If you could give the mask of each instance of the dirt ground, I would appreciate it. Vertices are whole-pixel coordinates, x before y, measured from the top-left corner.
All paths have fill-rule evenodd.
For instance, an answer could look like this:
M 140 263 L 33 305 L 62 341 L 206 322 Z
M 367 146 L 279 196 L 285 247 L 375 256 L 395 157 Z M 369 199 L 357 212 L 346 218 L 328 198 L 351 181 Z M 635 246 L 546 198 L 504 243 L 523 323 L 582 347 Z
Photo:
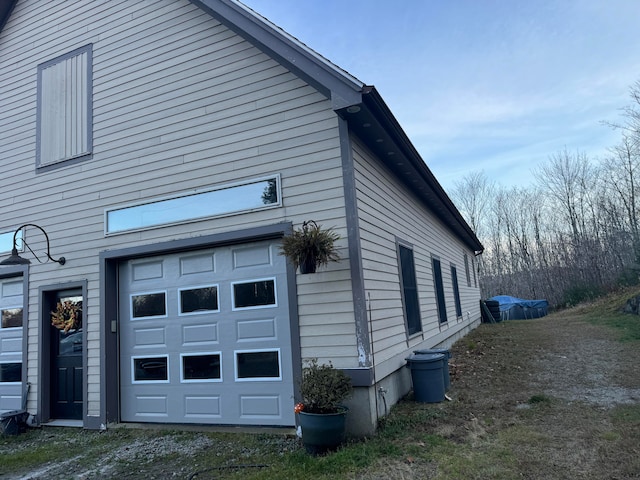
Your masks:
M 449 420 L 434 423 L 434 428 L 441 434 L 478 446 L 502 448 L 514 458 L 520 478 L 541 479 L 553 478 L 626 479 L 640 479 L 640 423 L 637 418 L 640 401 L 640 353 L 637 342 L 619 342 L 619 331 L 587 323 L 578 312 L 574 314 L 555 315 L 536 320 L 507 322 L 482 326 L 454 346 L 452 402 L 445 406 Z M 632 407 L 632 421 L 625 421 L 626 407 Z
M 405 441 L 432 450 L 432 455 L 416 455 L 399 460 L 385 459 L 359 476 L 357 480 L 377 480 L 401 478 L 405 480 L 494 479 L 640 480 L 640 351 L 638 341 L 620 342 L 621 331 L 587 322 L 581 308 L 534 320 L 514 321 L 482 325 L 452 347 L 450 401 L 427 407 L 423 413 L 431 417 L 422 424 L 413 426 Z M 416 405 L 406 402 L 395 407 L 408 413 Z
M 426 455 L 412 460 L 408 455 L 385 458 L 354 476 L 344 477 L 365 480 L 400 479 L 575 479 L 640 479 L 640 351 L 637 341 L 620 342 L 618 330 L 588 323 L 578 311 L 527 321 L 514 321 L 482 325 L 452 347 L 450 401 L 422 407 L 409 400 L 396 405 L 393 415 L 411 415 L 420 408 L 425 419 L 397 443 L 410 451 L 418 442 Z M 205 433 L 129 432 L 125 430 L 102 435 L 45 428 L 31 440 L 4 444 L 18 455 L 49 441 L 60 445 L 62 462 L 42 460 L 41 466 L 27 472 L 0 468 L 0 479 L 179 478 L 205 478 L 192 473 L 200 468 L 198 455 L 225 455 L 238 459 L 255 458 L 255 453 L 286 455 L 301 448 L 296 438 L 265 436 L 256 438 L 253 444 L 236 442 L 233 435 L 214 440 Z M 140 470 L 118 468 L 123 462 Z M 221 474 L 211 478 L 227 478 Z

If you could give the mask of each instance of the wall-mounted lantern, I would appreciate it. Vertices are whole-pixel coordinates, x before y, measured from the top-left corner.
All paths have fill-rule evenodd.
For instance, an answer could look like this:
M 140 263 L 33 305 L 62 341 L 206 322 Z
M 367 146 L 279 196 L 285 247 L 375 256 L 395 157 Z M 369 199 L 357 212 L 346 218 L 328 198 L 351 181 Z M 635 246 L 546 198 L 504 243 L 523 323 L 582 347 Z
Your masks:
M 30 226 L 35 227 L 41 231 L 45 235 L 47 249 L 46 253 L 47 259 L 58 263 L 63 266 L 66 262 L 65 256 L 55 260 L 50 254 L 50 250 L 49 237 L 43 228 L 35 224 L 25 224 L 17 228 L 13 236 L 13 247 L 10 257 L 0 262 L 0 265 L 22 265 L 31 264 L 30 260 L 20 257 L 17 250 L 17 234 L 24 228 Z M 46 263 L 41 260 L 40 259 L 26 242 L 23 235 L 22 241 L 23 245 L 27 247 L 38 261 L 39 263 Z

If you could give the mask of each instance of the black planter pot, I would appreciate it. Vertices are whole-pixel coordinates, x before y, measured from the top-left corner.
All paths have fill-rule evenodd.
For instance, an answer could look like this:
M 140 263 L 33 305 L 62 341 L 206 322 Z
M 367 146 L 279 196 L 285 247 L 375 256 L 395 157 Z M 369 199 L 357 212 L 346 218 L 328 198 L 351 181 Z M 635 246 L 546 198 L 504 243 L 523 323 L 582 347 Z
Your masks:
M 348 410 L 346 407 L 342 407 L 340 412 L 332 414 L 318 414 L 303 412 L 298 413 L 298 419 L 302 432 L 302 441 L 307 452 L 313 455 L 320 455 L 336 449 L 341 444 L 344 442 L 345 437 L 346 415 Z
M 306 274 L 315 273 L 316 271 L 316 262 L 314 257 L 309 256 L 305 258 L 301 261 L 299 266 L 301 275 L 302 274 Z

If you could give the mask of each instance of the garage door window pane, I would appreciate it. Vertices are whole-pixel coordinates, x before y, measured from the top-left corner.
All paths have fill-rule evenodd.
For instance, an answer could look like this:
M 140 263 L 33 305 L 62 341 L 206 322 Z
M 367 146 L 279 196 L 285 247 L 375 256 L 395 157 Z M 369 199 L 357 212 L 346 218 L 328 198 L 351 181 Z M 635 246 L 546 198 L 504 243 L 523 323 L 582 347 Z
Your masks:
M 183 381 L 206 381 L 221 380 L 221 373 L 220 354 L 203 354 L 201 355 L 186 355 L 182 357 Z
M 17 382 L 22 382 L 22 363 L 2 363 L 0 366 L 0 383 Z
M 166 316 L 166 296 L 165 292 L 160 292 L 158 293 L 153 293 L 137 295 L 132 295 L 132 317 L 135 318 L 149 317 L 162 316 Z
M 239 352 L 236 354 L 237 370 L 237 379 L 280 379 L 279 351 L 261 351 L 259 352 Z
M 1 328 L 7 328 L 22 327 L 23 317 L 23 308 L 13 308 L 11 309 L 3 309 L 1 313 Z
M 275 283 L 273 279 L 248 282 L 246 283 L 237 283 L 233 285 L 234 304 L 234 308 L 250 308 L 270 306 L 276 304 Z
M 204 287 L 185 290 L 180 290 L 180 313 L 184 314 L 209 311 L 218 311 L 218 303 L 217 286 L 212 286 L 210 287 Z
M 133 363 L 134 373 L 133 377 L 135 382 L 164 382 L 168 381 L 167 357 L 146 357 L 144 358 L 134 358 Z

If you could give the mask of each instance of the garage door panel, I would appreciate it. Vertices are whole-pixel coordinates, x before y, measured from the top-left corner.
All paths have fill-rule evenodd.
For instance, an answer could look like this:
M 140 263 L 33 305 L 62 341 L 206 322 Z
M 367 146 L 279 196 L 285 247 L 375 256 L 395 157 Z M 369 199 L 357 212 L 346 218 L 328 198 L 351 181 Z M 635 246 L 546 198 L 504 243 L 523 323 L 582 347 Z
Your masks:
M 3 303 L 11 304 L 10 303 L 22 304 L 23 300 L 23 281 L 22 277 L 18 277 L 11 279 L 6 279 L 0 282 L 0 297 Z
M 129 261 L 121 267 L 121 298 L 132 304 L 120 310 L 121 412 L 122 421 L 139 421 L 184 423 L 294 425 L 291 343 L 286 280 L 286 260 L 277 253 L 277 242 L 259 242 L 252 244 Z
M 184 417 L 198 422 L 202 422 L 202 420 L 211 420 L 218 421 L 222 418 L 221 395 L 198 395 L 184 394 Z
M 22 353 L 22 328 L 18 332 L 6 332 L 4 336 L 0 337 L 0 359 L 5 360 L 21 359 Z
M 245 320 L 240 320 L 236 321 L 236 333 L 238 342 L 247 342 L 258 341 L 277 340 L 277 333 L 276 318 L 270 317 L 272 318 L 249 318 Z
M 140 417 L 153 418 L 157 420 L 163 418 L 169 418 L 169 405 L 168 396 L 164 394 L 151 395 L 137 394 L 135 397 L 136 408 L 135 409 L 135 416 Z
M 239 400 L 240 408 L 240 414 L 241 418 L 254 420 L 270 418 L 280 418 L 282 414 L 282 408 L 280 395 L 241 395 Z
M 131 277 L 132 283 L 139 283 L 150 280 L 159 279 L 164 278 L 164 266 L 163 261 L 159 260 L 160 261 L 133 263 L 131 266 Z
M 133 330 L 135 338 L 133 343 L 138 347 L 166 347 L 166 328 L 162 327 L 143 327 L 141 328 L 134 328 Z
M 204 345 L 213 345 L 219 343 L 218 325 L 218 321 L 212 321 L 205 323 L 182 325 L 182 344 L 186 347 L 200 347 Z
M 179 271 L 182 277 L 192 277 L 199 274 L 201 275 L 215 272 L 215 254 L 211 253 L 204 253 L 206 254 L 186 255 L 180 256 L 179 263 L 180 268 Z
M 22 408 L 22 399 L 23 341 L 24 326 L 27 320 L 23 318 L 23 277 L 10 278 L 0 279 L 0 413 Z
M 272 248 L 268 245 L 261 245 L 259 246 L 233 248 L 232 251 L 233 266 L 234 270 L 243 269 L 250 267 L 257 267 L 272 266 Z
M 21 391 L 22 387 L 21 384 L 5 384 L 0 387 L 0 412 L 12 411 L 13 410 L 18 410 L 22 408 L 22 395 Z

